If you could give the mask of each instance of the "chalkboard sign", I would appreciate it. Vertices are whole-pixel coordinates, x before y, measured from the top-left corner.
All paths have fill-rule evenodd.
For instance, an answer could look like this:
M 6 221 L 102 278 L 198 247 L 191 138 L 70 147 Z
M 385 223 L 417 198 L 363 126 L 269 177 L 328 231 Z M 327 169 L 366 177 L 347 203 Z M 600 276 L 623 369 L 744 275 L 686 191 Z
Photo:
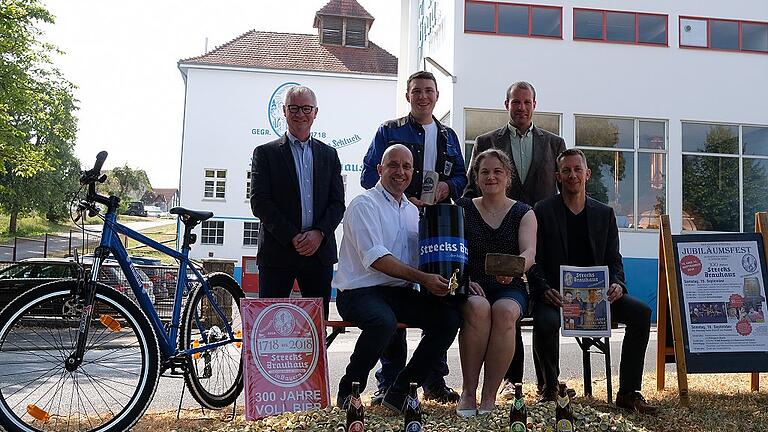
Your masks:
M 768 372 L 768 329 L 766 295 L 767 273 L 765 267 L 765 253 L 761 235 L 756 233 L 726 234 L 672 235 L 675 260 L 680 312 L 687 369 L 689 373 L 740 372 Z

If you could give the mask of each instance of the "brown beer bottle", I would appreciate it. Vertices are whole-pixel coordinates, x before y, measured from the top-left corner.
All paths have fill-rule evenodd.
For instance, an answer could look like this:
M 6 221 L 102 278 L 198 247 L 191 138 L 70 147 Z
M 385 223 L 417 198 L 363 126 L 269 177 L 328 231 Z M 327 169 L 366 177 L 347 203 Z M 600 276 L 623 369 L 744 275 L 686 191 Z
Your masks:
M 525 406 L 521 383 L 515 383 L 515 396 L 511 406 L 509 418 L 510 426 L 509 432 L 527 432 L 527 407 Z
M 417 394 L 417 383 L 410 383 L 410 390 L 405 402 L 404 413 L 404 418 L 405 432 L 422 432 L 422 414 Z
M 360 382 L 352 382 L 352 393 L 346 412 L 346 432 L 364 432 L 364 410 L 362 402 L 360 398 Z
M 566 384 L 561 382 L 559 385 L 557 398 L 555 415 L 556 419 L 556 432 L 571 432 L 575 431 L 573 416 L 573 410 L 570 398 L 566 391 L 567 389 Z

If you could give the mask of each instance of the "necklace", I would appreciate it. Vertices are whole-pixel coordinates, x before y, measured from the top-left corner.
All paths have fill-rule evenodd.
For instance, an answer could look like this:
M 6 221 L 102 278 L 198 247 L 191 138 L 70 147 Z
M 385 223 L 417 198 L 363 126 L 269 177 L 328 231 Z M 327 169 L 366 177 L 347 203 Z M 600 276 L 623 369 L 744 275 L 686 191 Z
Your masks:
M 494 210 L 493 210 L 486 205 L 481 198 L 480 200 L 479 200 L 484 211 L 493 217 L 506 213 L 509 207 L 509 202 L 505 201 L 502 206 Z

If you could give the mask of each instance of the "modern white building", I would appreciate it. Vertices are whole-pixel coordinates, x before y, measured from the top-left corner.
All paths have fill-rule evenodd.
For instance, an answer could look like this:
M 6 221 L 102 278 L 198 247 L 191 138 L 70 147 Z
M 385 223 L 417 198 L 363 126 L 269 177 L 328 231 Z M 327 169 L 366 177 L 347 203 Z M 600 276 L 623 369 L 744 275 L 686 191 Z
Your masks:
M 254 280 L 257 233 L 260 225 L 250 209 L 250 166 L 253 149 L 282 135 L 287 130 L 282 112 L 283 97 L 289 87 L 298 84 L 309 86 L 317 95 L 319 111 L 313 129 L 315 137 L 336 148 L 341 161 L 347 202 L 362 191 L 359 179 L 363 157 L 379 125 L 385 120 L 395 116 L 397 75 L 397 58 L 368 39 L 368 32 L 375 19 L 354 0 L 333 0 L 316 13 L 314 20 L 315 34 L 298 34 L 249 31 L 203 55 L 179 61 L 178 65 L 185 83 L 185 98 L 180 188 L 180 206 L 213 211 L 216 216 L 195 229 L 199 239 L 192 252 L 193 259 L 210 257 L 236 260 L 236 277 L 243 275 L 244 286 Z M 307 28 L 311 23 L 311 16 L 307 16 Z
M 745 232 L 754 230 L 753 213 L 768 210 L 768 4 L 763 0 L 731 2 L 690 0 L 665 1 L 537 0 L 532 3 L 464 0 L 401 0 L 402 27 L 398 94 L 404 93 L 404 78 L 414 70 L 427 69 L 439 77 L 440 98 L 434 115 L 450 119 L 449 125 L 466 141 L 467 157 L 477 135 L 496 128 L 509 120 L 503 104 L 507 87 L 516 80 L 530 81 L 537 90 L 537 113 L 534 123 L 564 137 L 568 147 L 578 146 L 586 152 L 594 175 L 588 192 L 615 209 L 621 229 L 621 248 L 631 292 L 655 307 L 657 283 L 658 214 L 669 213 L 673 232 L 708 231 Z

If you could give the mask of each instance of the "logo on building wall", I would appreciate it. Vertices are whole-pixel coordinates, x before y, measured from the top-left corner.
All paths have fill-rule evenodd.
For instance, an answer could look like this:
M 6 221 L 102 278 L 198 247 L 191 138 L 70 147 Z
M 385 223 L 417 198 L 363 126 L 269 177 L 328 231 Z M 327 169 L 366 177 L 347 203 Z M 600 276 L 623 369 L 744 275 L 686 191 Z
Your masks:
M 270 125 L 272 129 L 277 136 L 284 134 L 287 129 L 287 124 L 282 109 L 286 92 L 291 88 L 301 84 L 294 82 L 286 82 L 277 87 L 270 98 L 267 109 L 267 114 Z

